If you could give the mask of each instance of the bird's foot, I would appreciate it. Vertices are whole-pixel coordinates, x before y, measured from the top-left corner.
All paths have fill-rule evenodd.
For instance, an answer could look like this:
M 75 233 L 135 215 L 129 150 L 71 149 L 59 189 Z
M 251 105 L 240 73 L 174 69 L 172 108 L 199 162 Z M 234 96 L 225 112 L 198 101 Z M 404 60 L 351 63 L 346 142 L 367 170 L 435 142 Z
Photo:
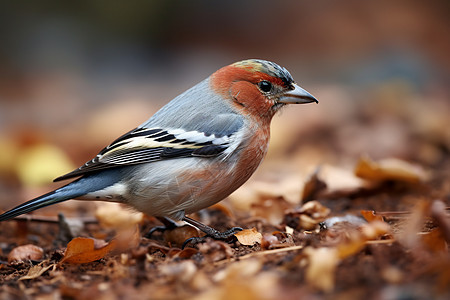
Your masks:
M 201 243 L 206 242 L 208 238 L 211 238 L 215 240 L 220 240 L 224 241 L 229 242 L 233 241 L 235 238 L 234 234 L 238 232 L 243 230 L 242 228 L 238 227 L 234 227 L 224 232 L 220 232 L 212 228 L 215 232 L 211 234 L 206 234 L 205 236 L 201 237 L 193 237 L 188 239 L 183 243 L 182 248 L 183 250 L 188 244 L 195 245 Z
M 182 245 L 182 249 L 189 244 L 194 244 L 205 242 L 207 238 L 211 238 L 216 240 L 231 241 L 234 239 L 234 234 L 238 232 L 244 230 L 239 227 L 234 227 L 228 230 L 223 232 L 219 232 L 219 231 L 195 220 L 188 217 L 183 217 L 183 221 L 197 228 L 206 234 L 205 236 L 201 237 L 193 237 L 186 240 Z
M 238 232 L 244 230 L 239 227 L 234 227 L 226 231 L 222 232 L 219 231 L 202 223 L 188 217 L 184 217 L 182 220 L 189 224 L 189 229 L 194 227 L 205 233 L 205 235 L 201 237 L 193 237 L 186 239 L 182 245 L 182 250 L 189 244 L 193 245 L 205 242 L 209 238 L 216 240 L 220 240 L 228 242 L 231 242 L 235 239 L 234 234 Z M 157 217 L 164 224 L 161 226 L 154 226 L 151 230 L 143 236 L 150 239 L 155 232 L 161 232 L 165 234 L 166 231 L 170 231 L 181 227 L 177 223 L 170 219 L 165 217 Z M 179 240 L 179 236 L 177 239 Z
M 150 229 L 144 236 L 145 238 L 149 238 L 150 239 L 155 232 L 160 232 L 162 233 L 167 230 L 171 230 L 179 227 L 179 225 L 177 223 L 170 219 L 165 217 L 158 217 L 157 219 L 161 221 L 164 224 L 161 226 L 156 226 Z

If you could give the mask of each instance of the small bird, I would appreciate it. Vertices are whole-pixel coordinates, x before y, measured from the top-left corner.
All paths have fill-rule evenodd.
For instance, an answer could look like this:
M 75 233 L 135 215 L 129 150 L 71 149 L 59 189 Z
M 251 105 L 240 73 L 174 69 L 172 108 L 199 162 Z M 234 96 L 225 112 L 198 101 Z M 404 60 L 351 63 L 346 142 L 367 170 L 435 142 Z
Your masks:
M 319 103 L 312 95 L 294 83 L 292 76 L 286 69 L 272 62 L 258 59 L 248 59 L 223 67 L 204 80 L 173 99 L 144 123 L 115 140 L 95 157 L 74 171 L 59 177 L 55 181 L 77 178 L 69 184 L 22 204 L 0 215 L 0 222 L 34 210 L 71 199 L 108 201 L 123 203 L 149 215 L 157 217 L 167 225 L 174 224 L 173 220 L 182 220 L 216 239 L 224 239 L 242 229 L 236 227 L 222 233 L 186 216 L 221 201 L 247 181 L 260 164 L 267 151 L 269 140 L 271 119 L 285 104 Z

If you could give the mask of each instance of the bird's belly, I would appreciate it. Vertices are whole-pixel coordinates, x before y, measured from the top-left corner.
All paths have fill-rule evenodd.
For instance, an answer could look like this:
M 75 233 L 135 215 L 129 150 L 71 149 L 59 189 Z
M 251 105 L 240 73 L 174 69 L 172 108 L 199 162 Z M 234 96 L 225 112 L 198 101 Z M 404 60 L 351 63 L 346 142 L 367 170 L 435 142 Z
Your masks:
M 189 214 L 212 205 L 222 200 L 244 183 L 255 170 L 260 161 L 253 161 L 245 167 L 247 172 L 238 171 L 243 168 L 237 162 L 212 160 L 208 158 L 196 158 L 181 158 L 176 161 L 161 161 L 141 166 L 131 175 L 128 186 L 128 191 L 123 201 L 138 210 L 153 216 L 164 216 L 176 219 L 183 217 L 185 213 Z

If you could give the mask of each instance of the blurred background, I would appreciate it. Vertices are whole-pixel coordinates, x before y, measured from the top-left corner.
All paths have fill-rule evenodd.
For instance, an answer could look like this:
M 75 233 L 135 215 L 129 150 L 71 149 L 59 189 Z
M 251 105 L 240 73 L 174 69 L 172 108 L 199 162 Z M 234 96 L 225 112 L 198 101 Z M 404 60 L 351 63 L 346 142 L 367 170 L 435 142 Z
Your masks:
M 36 2 L 18 0 L 0 2 L 0 207 L 5 209 L 58 185 L 50 183 L 53 178 L 81 165 L 118 136 L 142 123 L 158 109 L 177 95 L 205 78 L 222 66 L 247 58 L 260 58 L 274 61 L 288 69 L 299 84 L 319 99 L 320 105 L 290 106 L 273 121 L 271 151 L 261 171 L 287 165 L 299 172 L 308 166 L 324 164 L 352 166 L 361 155 L 367 154 L 376 159 L 394 157 L 411 161 L 442 173 L 449 168 L 450 129 L 450 2 L 445 0 L 360 1 L 356 0 L 326 1 L 112 1 L 101 0 L 66 2 L 48 0 Z

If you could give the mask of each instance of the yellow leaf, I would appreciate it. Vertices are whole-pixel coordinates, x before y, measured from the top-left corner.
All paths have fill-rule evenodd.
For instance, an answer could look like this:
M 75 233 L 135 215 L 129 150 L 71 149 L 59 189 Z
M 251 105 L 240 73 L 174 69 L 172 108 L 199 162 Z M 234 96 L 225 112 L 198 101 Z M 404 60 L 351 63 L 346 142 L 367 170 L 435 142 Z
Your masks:
M 17 160 L 16 171 L 22 183 L 28 186 L 36 186 L 49 183 L 56 177 L 69 171 L 74 169 L 75 167 L 68 157 L 61 149 L 49 144 L 38 144 L 25 149 L 20 152 Z

